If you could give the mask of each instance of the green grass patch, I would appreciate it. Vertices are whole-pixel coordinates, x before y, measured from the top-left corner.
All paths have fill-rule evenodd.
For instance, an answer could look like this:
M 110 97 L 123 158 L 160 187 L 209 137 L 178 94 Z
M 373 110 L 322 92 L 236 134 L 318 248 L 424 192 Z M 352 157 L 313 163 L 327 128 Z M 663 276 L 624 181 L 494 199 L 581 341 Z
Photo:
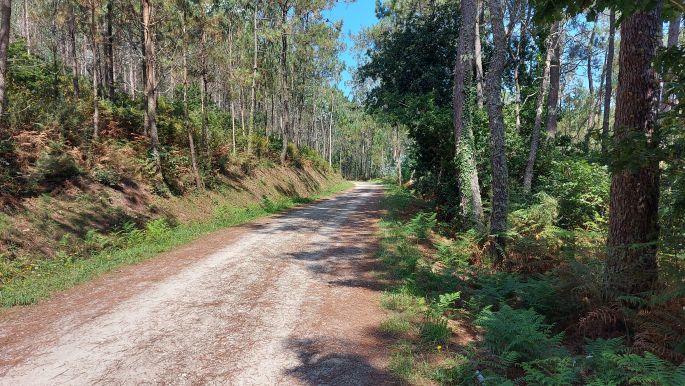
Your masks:
M 245 223 L 261 217 L 280 212 L 304 203 L 309 203 L 323 197 L 348 189 L 354 185 L 350 182 L 344 181 L 326 188 L 314 195 L 303 198 L 286 197 L 276 200 L 266 200 L 243 207 L 223 206 L 216 208 L 212 221 L 201 223 L 181 224 L 172 228 L 164 219 L 151 220 L 144 229 L 127 227 L 109 237 L 106 248 L 92 255 L 80 256 L 59 252 L 55 259 L 30 262 L 16 262 L 22 266 L 15 267 L 10 263 L 3 263 L 0 267 L 0 304 L 6 307 L 10 306 L 32 304 L 56 291 L 63 290 L 125 265 L 138 263 L 161 253 L 172 250 L 205 235 L 220 229 Z
M 412 328 L 412 322 L 402 315 L 393 315 L 381 323 L 380 328 L 381 332 L 395 336 L 401 336 L 406 334 L 410 332 Z

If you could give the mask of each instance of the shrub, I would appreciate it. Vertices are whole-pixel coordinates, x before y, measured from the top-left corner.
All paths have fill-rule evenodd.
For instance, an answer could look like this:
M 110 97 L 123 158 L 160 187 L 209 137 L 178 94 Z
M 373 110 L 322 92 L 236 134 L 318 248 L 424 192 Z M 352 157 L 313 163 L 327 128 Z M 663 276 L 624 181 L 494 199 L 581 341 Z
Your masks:
M 409 221 L 406 225 L 406 229 L 408 233 L 414 236 L 419 240 L 423 241 L 428 239 L 429 231 L 433 229 L 436 226 L 437 222 L 436 218 L 437 214 L 435 213 L 430 214 L 421 212 L 423 213 L 419 213 Z
M 484 345 L 493 353 L 497 355 L 510 358 L 518 362 L 524 362 L 553 357 L 565 353 L 561 346 L 564 333 L 552 334 L 552 326 L 544 322 L 544 317 L 531 309 L 514 309 L 506 304 L 502 304 L 499 311 L 493 312 L 490 307 L 485 308 L 476 319 L 476 325 L 485 329 L 484 340 Z
M 53 142 L 49 144 L 49 150 L 41 154 L 36 163 L 36 174 L 41 180 L 48 181 L 62 181 L 80 175 L 82 172 L 71 155 L 64 151 L 64 144 L 60 142 Z
M 91 172 L 93 180 L 106 186 L 113 187 L 117 186 L 121 181 L 121 175 L 116 171 L 110 168 L 98 168 Z
M 610 180 L 606 166 L 591 163 L 583 159 L 568 159 L 559 161 L 552 161 L 552 167 L 549 174 L 541 177 L 541 189 L 557 198 L 559 202 L 559 214 L 558 225 L 567 228 L 586 227 L 591 223 L 603 223 L 608 212 L 608 201 Z

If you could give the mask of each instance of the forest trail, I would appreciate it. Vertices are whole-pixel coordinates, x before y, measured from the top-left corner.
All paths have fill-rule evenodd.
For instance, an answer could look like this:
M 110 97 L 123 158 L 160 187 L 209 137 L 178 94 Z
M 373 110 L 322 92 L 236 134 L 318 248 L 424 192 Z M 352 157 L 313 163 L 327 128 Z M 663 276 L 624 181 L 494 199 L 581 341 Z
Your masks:
M 216 232 L 179 249 L 134 266 L 130 266 L 56 295 L 51 299 L 33 306 L 0 310 L 0 384 L 151 384 L 312 385 L 377 385 L 398 383 L 386 370 L 388 353 L 387 342 L 377 330 L 385 316 L 378 303 L 380 284 L 374 276 L 377 221 L 380 217 L 379 200 L 383 193 L 379 185 L 357 183 L 355 188 L 332 198 L 245 225 Z

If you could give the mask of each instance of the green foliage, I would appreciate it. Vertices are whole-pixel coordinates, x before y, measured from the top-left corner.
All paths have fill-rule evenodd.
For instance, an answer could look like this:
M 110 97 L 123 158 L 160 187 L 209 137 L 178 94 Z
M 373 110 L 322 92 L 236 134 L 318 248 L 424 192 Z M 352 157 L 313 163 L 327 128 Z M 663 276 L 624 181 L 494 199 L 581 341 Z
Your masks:
M 540 177 L 540 189 L 544 191 L 557 199 L 559 204 L 559 211 L 558 225 L 566 228 L 590 227 L 594 224 L 603 224 L 606 220 L 608 209 L 609 185 L 610 180 L 606 166 L 591 163 L 583 159 L 567 159 L 565 160 L 552 161 L 551 171 L 546 175 Z
M 525 372 L 523 379 L 526 383 L 531 385 L 552 386 L 564 386 L 573 384 L 577 377 L 576 371 L 573 367 L 573 361 L 571 357 L 551 357 L 522 363 L 521 366 Z
M 98 168 L 92 171 L 91 173 L 93 180 L 106 186 L 113 187 L 118 186 L 121 181 L 121 177 L 120 173 L 113 169 L 106 167 Z
M 430 231 L 436 226 L 437 222 L 436 218 L 437 214 L 435 213 L 425 213 L 421 212 L 423 213 L 419 213 L 406 223 L 406 228 L 407 232 L 417 238 L 418 240 L 423 241 L 427 240 Z
M 485 330 L 484 345 L 496 355 L 510 358 L 518 363 L 547 358 L 564 353 L 561 344 L 563 337 L 562 333 L 552 334 L 552 326 L 544 322 L 544 317 L 531 309 L 514 309 L 503 303 L 498 311 L 492 311 L 490 307 L 484 309 L 477 317 L 476 324 Z
M 63 181 L 82 174 L 82 172 L 71 155 L 65 151 L 65 145 L 61 142 L 53 142 L 49 144 L 49 149 L 41 154 L 36 163 L 36 174 L 39 179 L 43 181 L 54 182 Z
M 447 321 L 444 317 L 432 315 L 428 315 L 419 325 L 419 330 L 421 338 L 424 343 L 433 345 L 440 344 L 445 344 L 451 334 L 451 330 L 449 329 Z

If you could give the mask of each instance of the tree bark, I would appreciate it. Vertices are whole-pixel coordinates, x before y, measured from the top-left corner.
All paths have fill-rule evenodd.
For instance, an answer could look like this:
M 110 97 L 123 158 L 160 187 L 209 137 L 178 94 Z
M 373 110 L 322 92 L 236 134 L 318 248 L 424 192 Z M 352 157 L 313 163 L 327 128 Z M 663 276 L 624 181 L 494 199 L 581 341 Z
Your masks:
M 80 96 L 79 75 L 77 54 L 76 45 L 76 25 L 73 4 L 70 4 L 69 7 L 68 23 L 69 47 L 69 52 L 71 61 L 74 98 L 78 100 Z
M 162 175 L 161 159 L 159 149 L 159 139 L 157 130 L 156 119 L 157 102 L 156 97 L 156 84 L 155 63 L 156 59 L 155 54 L 155 46 L 153 24 L 154 10 L 150 0 L 142 0 L 143 41 L 145 69 L 145 122 L 146 126 L 145 130 L 148 134 L 150 138 L 152 154 L 158 176 Z
M 105 17 L 106 23 L 105 49 L 105 73 L 106 89 L 108 94 L 107 97 L 109 100 L 113 100 L 115 91 L 114 84 L 114 66 L 113 43 L 113 28 L 112 24 L 113 10 L 113 0 L 109 0 L 107 4 L 107 8 Z
M 528 194 L 531 190 L 535 163 L 540 141 L 540 135 L 544 104 L 549 86 L 550 74 L 550 66 L 552 58 L 554 55 L 554 44 L 555 36 L 558 32 L 559 26 L 559 22 L 555 22 L 551 29 L 550 35 L 547 40 L 546 49 L 546 57 L 544 65 L 542 78 L 539 89 L 534 126 L 531 135 L 531 140 L 528 160 L 524 176 L 523 187 L 524 193 Z
M 656 54 L 661 23 L 658 10 L 642 11 L 625 18 L 621 25 L 621 42 L 619 58 L 619 76 L 616 101 L 615 126 L 613 139 L 615 147 L 610 196 L 609 228 L 607 242 L 608 253 L 604 275 L 604 286 L 608 300 L 621 295 L 633 295 L 653 289 L 658 277 L 656 257 L 658 237 L 659 166 L 655 152 L 657 145 L 655 114 L 658 104 L 659 85 L 652 64 Z M 635 158 L 636 145 L 643 156 Z
M 474 41 L 474 47 L 473 54 L 475 62 L 477 105 L 479 110 L 482 110 L 484 105 L 484 96 L 483 85 L 484 75 L 482 61 L 482 54 L 480 34 L 480 24 L 483 7 L 483 0 L 475 0 L 476 9 L 476 13 L 473 20 L 476 24 L 472 24 L 474 33 L 473 39 L 469 39 Z
M 99 137 L 99 79 L 99 59 L 98 61 L 99 51 L 97 40 L 98 40 L 98 29 L 96 9 L 96 0 L 91 0 L 91 20 L 90 20 L 92 51 L 93 55 L 92 72 L 92 82 L 93 104 L 93 138 L 96 142 Z
M 183 86 L 183 121 L 188 135 L 190 155 L 191 155 L 191 166 L 193 175 L 198 189 L 202 190 L 204 187 L 199 171 L 198 166 L 192 129 L 189 120 L 188 95 L 188 78 L 187 55 L 186 42 L 187 44 L 186 17 L 185 3 L 184 6 L 182 16 L 182 28 L 183 42 L 182 46 Z
M 258 67 L 257 68 L 258 62 L 257 63 L 258 55 L 258 44 L 257 27 L 258 1 L 256 1 L 254 5 L 253 24 L 253 60 L 252 67 L 253 67 L 251 83 L 250 110 L 249 126 L 248 130 L 247 149 L 248 154 L 251 153 L 252 141 L 252 133 L 254 129 L 255 101 L 256 103 L 256 82 Z
M 0 80 L 0 125 L 4 126 L 5 121 L 4 118 L 6 102 L 7 72 L 7 53 L 9 45 L 9 39 L 11 31 L 11 0 L 0 0 Z
M 287 154 L 288 138 L 290 130 L 289 101 L 289 87 L 288 74 L 287 51 L 288 46 L 287 31 L 287 16 L 289 8 L 289 0 L 281 0 L 279 4 L 281 8 L 281 48 L 280 59 L 282 83 L 282 107 L 283 111 L 282 116 L 283 121 L 282 138 L 282 148 L 280 158 L 281 163 L 285 162 Z
M 503 20 L 503 14 L 499 0 L 489 0 L 490 13 L 494 44 L 493 54 L 486 79 L 486 85 L 487 106 L 490 130 L 490 142 L 492 173 L 493 178 L 492 185 L 492 207 L 490 219 L 490 232 L 492 244 L 491 253 L 494 259 L 494 265 L 499 268 L 504 260 L 505 242 L 504 232 L 506 232 L 508 203 L 508 175 L 505 144 L 505 130 L 501 94 L 501 83 L 505 64 L 506 44 Z
M 559 101 L 561 66 L 562 44 L 561 33 L 561 28 L 560 26 L 554 38 L 552 47 L 553 53 L 550 63 L 549 75 L 550 79 L 550 87 L 548 101 L 547 132 L 547 136 L 552 139 L 555 138 L 557 131 L 558 109 Z M 592 77 L 590 69 L 588 74 L 590 81 Z M 590 95 L 594 94 L 593 90 Z
M 607 54 L 606 60 L 605 81 L 604 85 L 605 89 L 603 114 L 602 133 L 602 139 L 601 144 L 602 154 L 606 154 L 608 149 L 609 135 L 609 131 L 611 104 L 613 85 L 612 87 L 613 77 L 614 49 L 615 33 L 615 11 L 612 10 L 609 17 L 609 32 Z
M 667 48 L 677 47 L 680 34 L 680 26 L 683 16 L 681 12 L 674 18 L 669 22 L 668 36 L 667 41 Z
M 466 86 L 471 83 L 473 66 L 474 46 L 478 45 L 477 25 L 475 25 L 478 12 L 477 0 L 462 0 L 461 5 L 462 24 L 458 42 L 457 55 L 454 72 L 453 113 L 455 144 L 455 149 L 458 161 L 460 205 L 462 216 L 466 220 L 470 215 L 477 227 L 481 227 L 483 223 L 483 212 L 477 170 L 475 165 L 473 136 L 471 123 L 464 119 L 467 99 Z M 479 56 L 478 51 L 474 55 Z
M 594 108 L 594 97 L 595 93 L 594 86 L 592 62 L 593 62 L 593 52 L 595 35 L 596 35 L 595 27 L 594 26 L 591 32 L 590 39 L 588 43 L 587 72 L 589 95 L 589 108 L 587 121 L 588 139 L 590 135 L 594 128 L 594 117 L 595 113 Z

